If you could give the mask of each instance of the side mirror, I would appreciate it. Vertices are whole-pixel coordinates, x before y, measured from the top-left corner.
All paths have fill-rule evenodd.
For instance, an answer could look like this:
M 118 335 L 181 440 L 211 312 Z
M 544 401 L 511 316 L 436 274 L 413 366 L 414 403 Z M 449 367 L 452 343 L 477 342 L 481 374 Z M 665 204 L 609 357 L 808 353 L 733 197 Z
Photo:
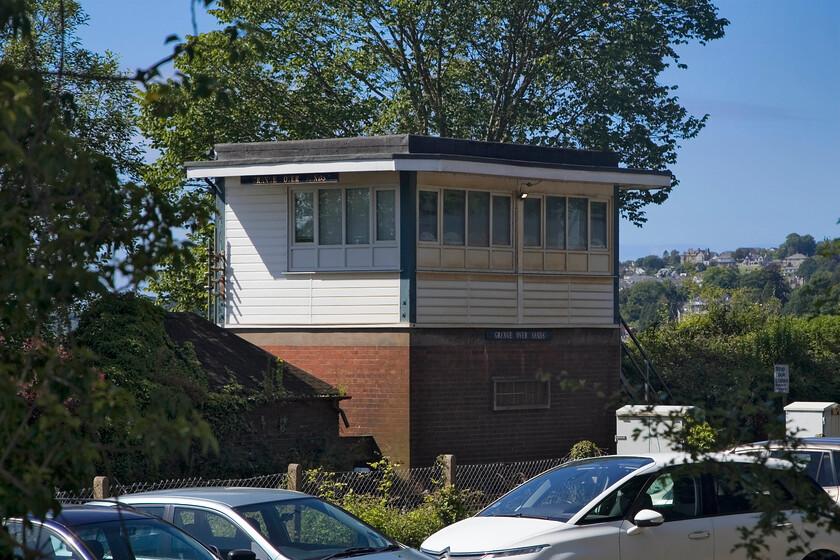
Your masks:
M 634 516 L 633 521 L 635 526 L 628 529 L 627 532 L 628 535 L 634 535 L 640 533 L 645 527 L 653 527 L 661 525 L 664 521 L 662 514 L 650 509 L 642 509 Z
M 256 560 L 256 555 L 253 551 L 245 549 L 235 549 L 228 552 L 227 556 L 227 560 Z

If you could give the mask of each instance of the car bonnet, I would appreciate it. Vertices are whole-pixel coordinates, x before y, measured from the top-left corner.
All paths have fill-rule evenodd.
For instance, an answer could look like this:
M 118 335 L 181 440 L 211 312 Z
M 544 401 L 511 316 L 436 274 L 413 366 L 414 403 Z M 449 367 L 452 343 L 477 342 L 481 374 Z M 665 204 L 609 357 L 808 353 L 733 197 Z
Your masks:
M 552 544 L 543 538 L 546 534 L 574 527 L 570 524 L 551 520 L 508 517 L 472 517 L 449 526 L 432 535 L 422 543 L 421 550 L 430 553 L 441 553 L 448 548 L 451 555 L 476 553 L 503 550 L 533 545 Z

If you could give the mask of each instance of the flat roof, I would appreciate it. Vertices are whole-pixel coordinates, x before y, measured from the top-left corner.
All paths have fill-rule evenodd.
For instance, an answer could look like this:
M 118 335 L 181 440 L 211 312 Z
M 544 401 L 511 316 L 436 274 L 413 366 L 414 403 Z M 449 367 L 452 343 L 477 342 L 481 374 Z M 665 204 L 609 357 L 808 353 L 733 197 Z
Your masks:
M 596 151 L 455 139 L 406 134 L 399 135 L 291 141 L 217 144 L 214 148 L 216 159 L 211 161 L 188 162 L 184 164 L 189 178 L 303 173 L 385 171 L 427 171 L 494 175 L 549 180 L 613 183 L 625 189 L 649 189 L 671 186 L 671 171 L 640 170 L 618 167 L 619 155 L 614 152 Z

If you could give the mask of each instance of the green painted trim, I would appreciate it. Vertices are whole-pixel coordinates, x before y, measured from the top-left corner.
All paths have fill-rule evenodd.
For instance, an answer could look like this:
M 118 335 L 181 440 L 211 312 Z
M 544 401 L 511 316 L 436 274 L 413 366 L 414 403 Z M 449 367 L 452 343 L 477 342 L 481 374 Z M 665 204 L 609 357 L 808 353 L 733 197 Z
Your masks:
M 416 221 L 417 173 L 410 171 L 401 171 L 400 176 L 400 314 L 400 322 L 414 324 L 416 320 L 416 271 L 417 265 Z
M 613 192 L 613 241 L 613 250 L 614 254 L 613 258 L 614 306 L 614 324 L 620 324 L 619 287 L 619 266 L 620 262 L 619 249 L 619 235 L 620 213 L 619 209 L 620 197 L 620 192 L 619 185 L 615 184 Z
M 226 238 L 225 215 L 226 193 L 225 180 L 222 176 L 214 180 L 217 187 L 215 190 L 215 207 L 214 252 L 224 252 L 226 248 Z M 223 326 L 225 319 L 225 303 L 223 299 L 218 296 L 208 294 L 209 302 L 208 316 L 209 321 L 219 326 Z M 224 275 L 226 281 L 226 270 L 220 273 L 218 272 L 213 273 L 214 278 Z M 225 251 L 225 258 L 222 262 L 227 270 L 227 255 Z

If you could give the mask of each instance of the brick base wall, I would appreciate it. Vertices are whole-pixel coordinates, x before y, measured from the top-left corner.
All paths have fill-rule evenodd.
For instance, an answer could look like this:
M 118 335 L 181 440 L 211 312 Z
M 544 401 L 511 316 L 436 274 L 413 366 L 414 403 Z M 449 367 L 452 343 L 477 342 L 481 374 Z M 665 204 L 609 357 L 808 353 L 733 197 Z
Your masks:
M 350 425 L 347 429 L 340 423 L 341 434 L 351 436 L 373 435 L 383 455 L 406 465 L 410 465 L 409 394 L 409 366 L 408 335 L 383 336 L 381 332 L 311 332 L 303 336 L 299 331 L 295 333 L 280 333 L 251 336 L 248 332 L 239 334 L 291 364 L 346 392 L 351 398 L 340 403 Z
M 461 464 L 515 461 L 563 457 L 577 441 L 587 439 L 606 449 L 614 451 L 615 409 L 610 398 L 619 390 L 620 347 L 617 329 L 554 329 L 549 341 L 485 341 L 484 330 L 418 330 L 413 334 L 411 352 L 412 434 L 411 445 L 414 465 L 430 465 L 440 453 L 454 453 Z M 522 410 L 493 410 L 493 378 L 512 378 L 533 379 L 537 376 L 550 379 L 550 407 L 546 409 Z M 571 389 L 580 382 L 584 383 L 580 389 Z
M 563 457 L 575 442 L 588 438 L 604 449 L 615 450 L 615 407 L 610 399 L 619 391 L 620 346 L 618 329 L 552 329 L 550 341 L 486 341 L 483 329 L 452 329 L 417 329 L 409 332 L 356 331 L 273 333 L 238 333 L 243 337 L 330 384 L 346 390 L 351 399 L 341 402 L 351 426 L 342 435 L 373 435 L 384 455 L 407 466 L 421 467 L 431 465 L 440 453 L 454 453 L 461 464 Z M 493 377 L 533 379 L 538 374 L 552 379 L 550 409 L 493 411 Z M 582 380 L 583 388 L 573 391 L 567 386 Z

